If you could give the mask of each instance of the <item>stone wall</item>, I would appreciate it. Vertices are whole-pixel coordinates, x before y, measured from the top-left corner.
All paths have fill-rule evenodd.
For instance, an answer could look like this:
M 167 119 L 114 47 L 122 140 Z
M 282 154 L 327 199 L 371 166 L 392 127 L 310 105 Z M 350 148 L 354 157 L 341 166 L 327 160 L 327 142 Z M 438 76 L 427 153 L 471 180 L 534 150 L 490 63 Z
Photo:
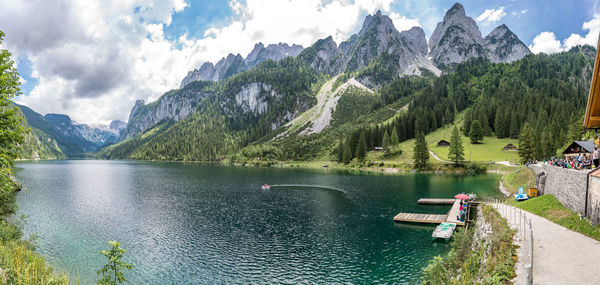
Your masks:
M 557 198 L 564 206 L 578 213 L 584 213 L 586 196 L 585 198 L 587 182 L 586 181 L 588 171 L 568 169 L 558 167 L 545 164 L 537 164 L 528 166 L 537 174 L 543 172 L 546 174 L 545 180 L 545 184 L 542 190 L 544 194 L 551 194 Z M 600 182 L 598 186 L 600 191 Z

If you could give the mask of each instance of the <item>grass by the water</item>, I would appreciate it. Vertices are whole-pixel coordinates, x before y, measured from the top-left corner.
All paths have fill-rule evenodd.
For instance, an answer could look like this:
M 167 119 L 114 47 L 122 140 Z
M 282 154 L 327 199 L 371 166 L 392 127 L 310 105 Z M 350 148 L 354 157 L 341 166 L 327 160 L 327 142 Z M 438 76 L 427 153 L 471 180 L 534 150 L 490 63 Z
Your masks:
M 522 186 L 525 193 L 529 188 L 534 187 L 535 181 L 535 176 L 534 172 L 530 169 L 525 167 L 520 168 L 515 170 L 503 176 L 502 181 L 503 186 L 511 193 L 517 193 L 520 186 Z
M 552 195 L 548 194 L 517 203 L 511 198 L 511 203 L 522 209 L 547 219 L 555 223 L 600 241 L 600 227 L 592 225 L 590 221 L 584 218 L 580 218 L 578 214 L 565 207 Z

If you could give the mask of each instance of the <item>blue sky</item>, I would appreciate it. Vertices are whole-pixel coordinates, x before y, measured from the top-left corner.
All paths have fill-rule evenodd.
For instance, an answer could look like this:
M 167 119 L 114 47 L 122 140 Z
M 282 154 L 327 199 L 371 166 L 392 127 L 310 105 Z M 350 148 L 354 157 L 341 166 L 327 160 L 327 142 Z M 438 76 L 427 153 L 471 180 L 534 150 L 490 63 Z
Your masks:
M 437 24 L 455 1 L 437 0 L 409 0 L 403 1 L 381 0 L 244 0 L 215 1 L 205 0 L 142 0 L 132 3 L 116 0 L 16 0 L 2 3 L 0 11 L 0 29 L 6 33 L 5 45 L 13 54 L 24 83 L 22 87 L 24 95 L 16 100 L 42 113 L 66 113 L 79 122 L 104 123 L 114 119 L 126 119 L 136 99 L 154 100 L 167 91 L 178 87 L 185 74 L 207 61 L 215 62 L 229 53 L 239 53 L 245 57 L 258 40 L 266 44 L 281 42 L 308 46 L 318 39 L 331 35 L 338 44 L 359 30 L 365 16 L 378 10 L 389 16 L 400 31 L 418 25 L 424 29 L 428 39 Z M 556 53 L 578 44 L 595 44 L 600 30 L 600 0 L 527 1 L 505 0 L 478 1 L 461 1 L 468 15 L 476 20 L 484 36 L 499 24 L 505 24 L 534 52 Z

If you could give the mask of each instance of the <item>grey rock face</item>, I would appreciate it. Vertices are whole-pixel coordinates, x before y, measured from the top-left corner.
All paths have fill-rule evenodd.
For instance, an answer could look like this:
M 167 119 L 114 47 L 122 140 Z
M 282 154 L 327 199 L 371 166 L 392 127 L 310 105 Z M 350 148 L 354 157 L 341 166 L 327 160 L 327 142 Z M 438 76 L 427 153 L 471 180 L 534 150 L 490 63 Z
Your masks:
M 340 44 L 340 48 L 345 55 L 349 56 L 347 61 L 346 68 L 349 71 L 353 71 L 358 70 L 368 65 L 371 60 L 383 54 L 388 54 L 395 60 L 399 71 L 403 70 L 419 56 L 419 53 L 423 53 L 423 48 L 418 46 L 420 41 L 413 43 L 406 35 L 413 37 L 412 41 L 421 34 L 424 38 L 424 33 L 421 33 L 417 30 L 409 31 L 403 35 L 396 30 L 391 19 L 379 11 L 374 15 L 367 16 L 359 33 L 351 37 L 350 40 Z
M 528 48 L 506 25 L 502 24 L 494 29 L 491 33 L 484 38 L 483 44 L 487 51 L 487 56 L 491 61 L 496 63 L 501 62 L 510 62 L 521 59 L 532 53 Z
M 411 46 L 411 48 L 417 55 L 422 57 L 427 56 L 428 52 L 428 47 L 424 31 L 421 27 L 414 27 L 409 30 L 399 33 L 406 38 L 408 42 Z
M 475 57 L 484 57 L 493 62 L 511 62 L 522 58 L 531 53 L 527 46 L 522 43 L 515 34 L 510 31 L 506 25 L 502 25 L 496 28 L 487 36 L 483 39 L 479 29 L 475 21 L 466 15 L 464 8 L 461 4 L 455 3 L 452 7 L 446 14 L 442 22 L 438 23 L 428 42 L 430 50 L 429 55 L 436 66 L 441 67 L 454 65 Z
M 197 103 L 204 97 L 210 95 L 210 93 L 201 92 L 191 88 L 187 88 L 177 93 L 171 91 L 160 97 L 157 101 L 145 106 L 143 100 L 138 100 L 132 109 L 129 117 L 129 121 L 127 125 L 120 133 L 120 140 L 125 139 L 129 137 L 136 136 L 142 133 L 153 126 L 164 121 L 169 120 L 178 121 L 183 119 L 190 115 L 196 108 Z
M 482 45 L 483 39 L 476 22 L 471 18 L 466 15 L 464 8 L 460 3 L 456 3 L 452 7 L 446 14 L 442 22 L 438 23 L 430 38 L 429 43 L 430 52 L 429 55 L 437 66 L 450 65 L 463 62 L 468 59 L 475 57 L 486 56 L 485 51 Z
M 257 43 L 254 48 L 245 59 L 240 55 L 229 54 L 226 58 L 222 58 L 216 65 L 206 61 L 200 68 L 189 72 L 180 84 L 180 89 L 184 87 L 188 84 L 195 81 L 217 81 L 225 79 L 239 73 L 250 69 L 266 60 L 271 60 L 278 61 L 289 56 L 296 56 L 303 50 L 302 46 L 294 44 L 290 46 L 284 43 L 275 44 L 271 44 L 266 47 L 261 43 Z
M 245 64 L 247 69 L 250 69 L 255 66 L 266 60 L 271 60 L 278 61 L 286 57 L 293 56 L 297 56 L 304 48 L 300 45 L 293 44 L 292 47 L 285 43 L 269 44 L 266 48 L 262 43 L 258 43 L 245 59 Z
M 267 111 L 268 107 L 267 101 L 267 97 L 274 97 L 279 96 L 271 87 L 269 84 L 255 82 L 247 85 L 242 88 L 235 96 L 235 100 L 238 106 L 240 106 L 244 112 L 252 112 L 257 114 L 261 114 Z
M 326 73 L 332 75 L 337 75 L 343 71 L 344 63 L 344 57 L 340 49 L 339 49 L 331 36 L 326 38 L 317 40 L 312 46 L 305 49 L 297 56 L 316 71 L 320 73 Z

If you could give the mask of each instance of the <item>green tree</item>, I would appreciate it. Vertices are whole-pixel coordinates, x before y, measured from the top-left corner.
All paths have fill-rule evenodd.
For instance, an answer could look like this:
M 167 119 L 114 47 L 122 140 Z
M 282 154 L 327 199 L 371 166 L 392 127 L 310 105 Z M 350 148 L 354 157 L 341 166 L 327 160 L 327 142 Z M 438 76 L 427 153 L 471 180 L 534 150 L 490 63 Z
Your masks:
M 386 154 L 388 154 L 390 150 L 390 139 L 387 130 L 386 130 L 383 137 L 382 146 L 385 153 Z
M 394 147 L 398 145 L 399 143 L 398 133 L 396 129 L 397 128 L 392 128 L 392 131 L 390 141 L 391 146 Z
M 11 53 L 5 49 L 1 49 L 4 33 L 0 30 L 0 166 L 7 166 L 11 164 L 16 155 L 15 146 L 23 142 L 25 131 L 21 124 L 21 119 L 16 114 L 16 107 L 11 106 L 11 99 L 21 94 L 20 87 L 19 76 L 15 67 L 14 61 L 11 60 Z
M 524 164 L 534 158 L 535 146 L 535 135 L 533 129 L 529 125 L 529 123 L 525 123 L 521 131 L 519 139 L 518 154 L 520 158 L 520 163 Z
M 115 285 L 127 281 L 124 275 L 124 269 L 131 270 L 133 267 L 133 265 L 122 261 L 123 254 L 126 253 L 126 249 L 121 248 L 119 242 L 115 241 L 108 241 L 109 245 L 111 245 L 111 250 L 101 250 L 101 254 L 108 258 L 108 263 L 101 269 L 97 271 L 98 275 L 102 274 L 102 278 L 96 284 L 111 285 Z
M 429 156 L 427 144 L 425 138 L 425 136 L 423 132 L 417 132 L 415 141 L 413 157 L 415 168 L 420 169 L 422 169 L 426 167 Z
M 472 144 L 476 144 L 480 143 L 483 139 L 483 130 L 479 121 L 480 120 L 474 120 L 470 127 L 469 137 Z
M 366 142 L 366 136 L 365 131 L 363 128 L 360 133 L 360 135 L 356 152 L 356 155 L 358 159 L 361 163 L 364 162 L 366 155 L 367 151 Z
M 542 139 L 543 154 L 543 158 L 550 158 L 555 155 L 555 150 L 553 142 L 551 133 L 549 132 L 548 128 L 544 128 L 544 130 L 542 133 Z
M 339 141 L 338 145 L 336 149 L 336 159 L 338 163 L 341 163 L 343 160 L 343 142 L 341 137 L 339 140 Z
M 518 120 L 516 114 L 513 114 L 510 124 L 510 137 L 513 139 L 517 139 L 519 136 L 519 127 Z
M 346 139 L 343 148 L 343 163 L 346 164 L 350 163 L 353 157 L 351 146 L 349 140 L 350 139 Z
M 464 148 L 462 144 L 462 140 L 458 129 L 455 125 L 450 140 L 450 142 L 448 158 L 456 164 L 459 162 L 464 160 Z

